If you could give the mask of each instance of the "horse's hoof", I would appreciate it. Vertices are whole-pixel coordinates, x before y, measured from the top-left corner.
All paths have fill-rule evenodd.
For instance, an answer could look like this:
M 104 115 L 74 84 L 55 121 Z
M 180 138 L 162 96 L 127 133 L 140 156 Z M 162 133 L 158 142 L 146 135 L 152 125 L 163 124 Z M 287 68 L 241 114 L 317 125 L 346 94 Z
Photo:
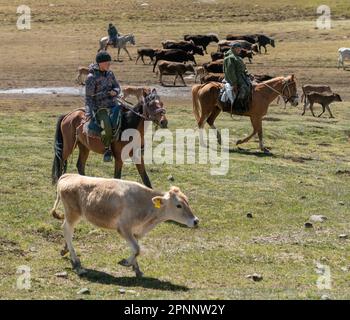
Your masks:
M 266 154 L 271 154 L 271 151 L 267 148 L 266 147 L 262 149 L 263 153 Z
M 78 269 L 76 269 L 76 272 L 79 277 L 83 276 L 87 274 L 87 270 L 81 267 Z
M 120 265 L 126 267 L 130 267 L 131 266 L 127 259 L 123 259 L 117 263 Z
M 66 255 L 69 251 L 68 249 L 62 249 L 60 253 L 60 254 L 62 257 Z
M 136 269 L 135 274 L 137 278 L 142 278 L 144 275 L 144 273 L 139 270 L 137 270 Z
M 242 140 L 238 140 L 236 143 L 236 145 L 242 144 Z

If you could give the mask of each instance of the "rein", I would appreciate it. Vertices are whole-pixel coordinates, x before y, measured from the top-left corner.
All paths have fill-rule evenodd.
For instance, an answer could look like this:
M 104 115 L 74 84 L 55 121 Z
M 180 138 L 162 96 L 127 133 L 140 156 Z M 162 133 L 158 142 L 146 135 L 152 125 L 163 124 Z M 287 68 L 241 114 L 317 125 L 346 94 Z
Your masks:
M 282 92 L 280 92 L 264 82 L 261 83 L 270 89 L 283 97 L 285 103 L 286 103 L 292 98 L 298 96 L 291 96 L 289 98 L 284 95 L 283 93 L 286 88 L 288 88 L 288 92 L 290 96 L 290 92 L 289 86 L 291 83 L 287 81 L 286 80 L 282 89 Z

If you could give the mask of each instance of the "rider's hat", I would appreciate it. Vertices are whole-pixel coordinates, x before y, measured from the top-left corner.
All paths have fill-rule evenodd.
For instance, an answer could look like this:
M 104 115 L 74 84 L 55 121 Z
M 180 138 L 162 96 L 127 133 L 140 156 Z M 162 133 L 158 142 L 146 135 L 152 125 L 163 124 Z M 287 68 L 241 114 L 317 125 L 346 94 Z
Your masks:
M 108 52 L 104 51 L 99 52 L 96 56 L 96 62 L 99 63 L 105 62 L 107 61 L 111 61 L 111 57 Z
M 231 44 L 231 47 L 234 48 L 242 48 L 242 47 L 241 43 L 237 42 L 235 42 Z

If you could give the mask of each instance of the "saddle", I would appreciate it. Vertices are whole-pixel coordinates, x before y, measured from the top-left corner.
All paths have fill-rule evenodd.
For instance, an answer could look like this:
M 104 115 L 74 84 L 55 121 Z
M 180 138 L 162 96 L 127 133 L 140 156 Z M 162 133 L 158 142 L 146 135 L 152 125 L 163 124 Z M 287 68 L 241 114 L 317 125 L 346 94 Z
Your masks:
M 232 106 L 230 99 L 222 99 L 222 96 L 226 94 L 225 91 L 225 87 L 220 88 L 219 99 L 220 101 L 224 112 L 228 112 L 232 114 L 242 114 L 249 111 L 252 99 L 252 88 L 253 88 L 252 84 L 249 84 L 248 89 L 249 90 L 239 90 Z M 225 100 L 225 102 L 222 101 Z

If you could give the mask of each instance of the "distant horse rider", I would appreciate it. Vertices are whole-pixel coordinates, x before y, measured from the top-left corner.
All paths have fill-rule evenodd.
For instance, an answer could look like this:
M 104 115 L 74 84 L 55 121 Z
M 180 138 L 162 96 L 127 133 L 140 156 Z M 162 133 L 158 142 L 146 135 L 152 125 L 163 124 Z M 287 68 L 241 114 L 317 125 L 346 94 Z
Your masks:
M 86 97 L 85 102 L 86 118 L 92 118 L 88 126 L 89 131 L 101 136 L 101 140 L 105 146 L 104 161 L 108 162 L 112 161 L 111 143 L 114 138 L 118 140 L 120 132 L 120 116 L 121 118 L 120 105 L 113 99 L 117 96 L 121 94 L 121 88 L 112 71 L 109 70 L 110 67 L 111 57 L 106 51 L 100 51 L 96 57 L 96 64 L 91 64 L 89 67 L 89 74 L 86 80 Z
M 235 99 L 239 100 L 239 110 L 236 111 L 242 112 L 247 111 L 247 106 L 252 84 L 245 64 L 243 60 L 240 55 L 242 48 L 241 43 L 235 42 L 231 47 L 231 49 L 225 53 L 223 66 L 226 83 L 225 86 L 232 106 Z
M 108 32 L 109 40 L 113 45 L 115 47 L 116 47 L 118 39 L 118 37 L 121 35 L 118 32 L 118 31 L 115 26 L 111 23 L 110 23 L 108 28 Z

